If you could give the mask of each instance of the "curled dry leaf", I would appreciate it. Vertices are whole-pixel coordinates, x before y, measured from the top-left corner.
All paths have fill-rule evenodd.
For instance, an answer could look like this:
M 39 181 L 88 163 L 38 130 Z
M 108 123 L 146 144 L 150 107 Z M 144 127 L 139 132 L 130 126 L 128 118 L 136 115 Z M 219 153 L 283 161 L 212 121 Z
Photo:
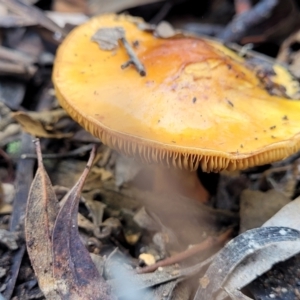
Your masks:
M 54 277 L 57 281 L 58 285 L 58 289 L 61 299 L 95 299 L 107 300 L 112 299 L 111 290 L 109 286 L 100 275 L 91 258 L 89 253 L 81 241 L 79 235 L 77 221 L 78 207 L 81 191 L 86 178 L 95 156 L 95 147 L 93 150 L 85 170 L 75 185 L 66 196 L 66 199 L 58 214 L 53 231 L 52 242 L 53 240 L 53 271 Z
M 249 256 L 244 259 L 242 263 L 238 264 L 230 273 L 223 287 L 227 292 L 219 295 L 219 299 L 227 298 L 227 294 L 233 298 L 242 299 L 246 297 L 239 291 L 244 287 L 250 283 L 260 275 L 271 269 L 274 264 L 286 260 L 300 252 L 300 240 L 295 241 L 284 241 L 259 249 Z M 300 209 L 300 196 L 298 198 L 286 205 L 263 225 L 262 227 L 280 226 L 287 227 L 297 230 L 300 230 L 300 221 L 299 217 Z M 286 234 L 283 230 L 281 233 Z M 231 258 L 234 254 L 230 256 Z
M 255 256 L 260 257 L 261 253 L 267 252 L 268 256 L 272 256 L 279 249 L 282 242 L 289 246 L 289 250 L 293 246 L 298 248 L 300 244 L 300 231 L 287 227 L 262 227 L 249 230 L 230 241 L 217 255 L 205 274 L 200 281 L 200 286 L 196 294 L 194 300 L 208 300 L 215 296 L 219 299 L 225 299 L 228 295 L 242 294 L 237 290 L 232 290 L 232 286 L 240 288 L 247 284 L 250 276 L 254 276 L 253 280 L 259 275 L 270 269 L 276 260 L 272 259 L 272 263 L 266 262 L 263 268 L 257 268 L 251 272 L 251 275 L 247 274 L 247 267 L 257 260 Z M 239 283 L 232 283 L 235 281 L 231 278 L 237 277 L 235 273 L 237 271 L 241 272 L 241 268 L 245 270 L 239 276 Z M 277 257 L 277 262 L 282 259 Z M 261 258 L 259 261 L 262 266 L 262 260 Z M 290 250 L 286 251 L 291 255 Z M 281 250 L 280 254 L 285 254 Z M 240 285 L 242 280 L 242 286 Z
M 53 256 L 52 255 L 52 243 L 51 238 L 54 224 L 58 211 L 58 202 L 49 178 L 43 165 L 39 141 L 36 141 L 36 148 L 38 159 L 38 169 L 31 186 L 27 203 L 27 207 L 25 223 L 26 242 L 28 252 L 31 262 L 39 283 L 39 286 L 47 298 L 55 300 L 56 299 L 61 299 L 55 290 L 56 286 L 52 271 Z
M 24 131 L 34 136 L 40 137 L 51 138 L 63 138 L 70 137 L 74 134 L 70 133 L 65 133 L 55 130 L 55 125 L 61 118 L 68 117 L 65 111 L 61 109 L 58 110 L 55 110 L 47 112 L 21 112 L 21 111 L 13 113 L 12 115 L 16 120 L 22 127 Z

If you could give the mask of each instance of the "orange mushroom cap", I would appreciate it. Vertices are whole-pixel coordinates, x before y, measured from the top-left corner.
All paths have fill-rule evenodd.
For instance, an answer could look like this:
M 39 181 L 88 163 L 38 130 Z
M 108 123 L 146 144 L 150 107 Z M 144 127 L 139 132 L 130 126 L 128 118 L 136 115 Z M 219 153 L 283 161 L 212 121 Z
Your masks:
M 107 145 L 127 155 L 139 157 L 146 162 L 159 162 L 193 170 L 200 166 L 203 171 L 213 171 L 241 169 L 272 162 L 286 157 L 300 149 L 300 101 L 269 95 L 254 72 L 246 67 L 243 59 L 217 42 L 201 38 L 187 37 L 176 37 L 167 39 L 157 38 L 151 33 L 139 29 L 137 23 L 143 20 L 123 15 L 118 16 L 110 14 L 94 18 L 73 30 L 60 46 L 56 57 L 53 78 L 56 92 L 60 103 L 76 121 Z M 124 28 L 127 41 L 131 44 L 137 41 L 138 45 L 134 50 L 141 63 L 145 66 L 147 76 L 141 77 L 133 65 L 121 70 L 121 65 L 128 61 L 128 56 L 121 43 L 117 49 L 109 51 L 100 49 L 98 44 L 90 39 L 98 29 L 117 26 Z

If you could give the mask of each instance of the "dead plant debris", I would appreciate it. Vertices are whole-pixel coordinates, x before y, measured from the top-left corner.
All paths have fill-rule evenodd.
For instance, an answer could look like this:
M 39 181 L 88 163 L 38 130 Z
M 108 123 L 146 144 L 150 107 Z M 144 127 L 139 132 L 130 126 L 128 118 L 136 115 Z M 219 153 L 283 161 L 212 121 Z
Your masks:
M 297 1 L 251 0 L 215 0 L 206 5 L 206 1 L 104 0 L 0 0 L 0 299 L 52 299 L 163 300 L 248 299 L 300 299 L 299 277 L 300 273 L 300 152 L 276 163 L 235 172 L 225 171 L 218 174 L 197 171 L 197 178 L 187 174 L 179 178 L 175 170 L 158 174 L 155 167 L 143 164 L 135 158 L 125 157 L 110 149 L 72 120 L 58 104 L 51 80 L 51 75 L 57 47 L 73 28 L 100 13 L 126 13 L 136 16 L 134 25 L 156 39 L 175 39 L 204 33 L 222 39 L 234 51 L 245 58 L 247 67 L 256 74 L 259 83 L 266 88 L 266 93 L 296 101 L 300 99 L 299 70 L 300 60 L 299 9 Z M 102 50 L 110 51 L 111 56 L 122 53 L 120 68 L 135 68 L 137 81 L 129 82 L 135 90 L 138 83 L 151 75 L 151 68 L 145 69 L 142 51 L 147 44 L 146 40 L 131 39 L 130 32 L 122 27 L 95 27 L 87 39 L 95 41 Z M 279 120 L 262 129 L 275 142 L 280 124 L 291 124 L 292 117 L 283 113 Z M 206 204 L 197 201 L 199 195 L 185 189 L 195 183 L 201 181 L 208 200 Z M 239 110 L 237 102 L 224 94 L 226 110 Z M 243 151 L 247 145 L 247 136 L 238 142 L 237 153 Z M 201 96 L 194 94 L 187 100 L 195 106 L 199 104 Z M 162 188 L 163 182 L 171 182 L 171 175 L 173 184 Z M 117 91 L 119 87 L 117 80 L 112 87 Z M 129 119 L 117 120 L 121 124 L 126 124 Z M 101 70 L 101 65 L 95 60 L 94 65 Z M 143 111 L 143 94 L 139 100 Z M 156 82 L 145 82 L 150 88 Z M 90 99 L 85 99 L 87 108 L 91 103 Z M 182 85 L 181 90 L 193 88 Z M 281 64 L 273 64 L 276 57 Z M 163 66 L 163 61 L 159 61 L 157 67 Z M 207 68 L 206 77 L 212 74 Z M 285 71 L 289 68 L 293 76 Z

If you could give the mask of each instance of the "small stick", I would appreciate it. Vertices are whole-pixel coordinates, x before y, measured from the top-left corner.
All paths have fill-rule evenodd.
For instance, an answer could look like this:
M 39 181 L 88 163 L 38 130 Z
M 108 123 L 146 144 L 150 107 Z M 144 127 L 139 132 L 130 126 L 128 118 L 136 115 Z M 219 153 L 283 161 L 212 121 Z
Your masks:
M 122 69 L 124 69 L 128 67 L 130 65 L 134 65 L 141 76 L 146 76 L 146 72 L 145 68 L 135 53 L 133 49 L 124 36 L 120 40 L 122 43 L 130 59 L 125 63 L 122 65 L 121 66 Z
M 77 156 L 82 154 L 92 149 L 94 144 L 88 144 L 71 151 L 63 153 L 51 154 L 44 154 L 41 156 L 45 159 L 56 159 L 68 157 Z M 21 154 L 20 158 L 23 159 L 33 159 L 37 158 L 37 155 L 35 154 L 28 154 L 24 153 L 26 154 Z
M 19 51 L 7 48 L 8 47 L 0 46 L 0 56 L 1 60 L 7 60 L 12 61 L 19 64 L 24 65 L 28 64 L 28 65 L 32 64 L 36 62 L 36 59 L 27 54 L 26 55 Z
M 33 76 L 37 69 L 35 66 L 31 65 L 27 65 L 21 64 L 18 62 L 10 62 L 2 60 L 0 62 L 0 75 L 4 75 L 9 76 L 9 75 L 16 76 L 25 77 L 25 78 Z
M 250 10 L 236 16 L 225 28 L 217 37 L 221 39 L 225 42 L 237 42 L 243 38 L 247 30 L 265 20 L 269 18 L 273 10 L 279 2 L 279 0 L 261 0 L 254 6 Z
M 152 265 L 143 268 L 137 269 L 136 273 L 140 274 L 149 273 L 154 271 L 160 267 L 168 266 L 177 263 L 198 253 L 208 249 L 212 247 L 221 243 L 223 243 L 228 239 L 232 232 L 232 229 L 229 229 L 217 237 L 209 237 L 201 243 L 197 244 L 192 247 L 187 249 L 182 252 L 160 261 Z

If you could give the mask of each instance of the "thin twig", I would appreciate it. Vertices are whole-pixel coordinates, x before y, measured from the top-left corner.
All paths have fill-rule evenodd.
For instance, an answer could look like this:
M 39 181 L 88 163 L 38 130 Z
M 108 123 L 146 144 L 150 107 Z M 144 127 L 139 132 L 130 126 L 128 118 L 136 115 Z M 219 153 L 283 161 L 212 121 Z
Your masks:
M 15 283 L 16 283 L 20 268 L 23 258 L 26 248 L 25 244 L 23 244 L 17 250 L 13 252 L 12 259 L 12 264 L 10 268 L 10 279 L 8 280 L 6 288 L 4 292 L 3 293 L 4 298 L 7 299 L 11 299 L 13 292 L 15 288 Z
M 273 10 L 279 2 L 279 0 L 261 0 L 250 10 L 236 16 L 226 27 L 218 36 L 221 39 L 226 42 L 236 42 L 240 40 L 250 28 L 269 18 Z
M 25 54 L 19 51 L 12 49 L 6 47 L 0 46 L 0 58 L 3 60 L 7 60 L 24 65 L 29 65 L 35 63 L 36 63 L 36 59 L 28 54 Z
M 210 237 L 205 240 L 202 242 L 182 252 L 165 259 L 154 264 L 137 270 L 137 274 L 142 274 L 152 272 L 156 270 L 157 268 L 171 265 L 180 262 L 185 259 L 210 248 L 221 243 L 224 243 L 228 239 L 232 232 L 232 229 L 229 229 L 217 237 Z
M 168 1 L 163 4 L 163 5 L 160 9 L 150 21 L 149 23 L 152 24 L 157 24 L 166 18 L 167 15 L 170 11 L 174 5 L 173 1 Z
M 13 62 L 9 62 L 1 60 L 0 61 L 0 75 L 4 75 L 8 76 L 10 75 L 14 76 L 18 76 L 27 78 L 33 76 L 37 69 L 35 66 L 31 65 L 24 65 L 19 63 Z
M 43 159 L 56 159 L 75 156 L 81 155 L 88 151 L 90 151 L 93 147 L 94 144 L 88 144 L 71 151 L 63 153 L 44 154 L 42 155 Z M 36 159 L 38 155 L 34 154 L 29 154 L 25 153 L 20 156 L 21 159 Z
M 122 69 L 126 68 L 130 65 L 134 65 L 141 76 L 146 76 L 146 72 L 145 68 L 135 53 L 133 49 L 124 36 L 120 40 L 122 43 L 130 59 L 125 63 L 122 65 L 121 66 Z
M 17 164 L 16 177 L 15 186 L 16 184 L 16 194 L 14 199 L 12 215 L 10 221 L 10 232 L 23 231 L 24 225 L 24 217 L 26 209 L 27 198 L 32 180 L 33 176 L 34 161 L 25 161 L 19 160 Z M 22 244 L 18 250 L 14 254 L 12 259 L 13 263 L 10 272 L 10 276 L 4 295 L 5 299 L 11 299 L 14 290 L 23 256 L 26 248 L 25 244 Z M 32 141 L 32 136 L 31 136 L 23 132 L 21 140 L 21 149 L 30 152 L 34 152 Z
M 10 220 L 10 231 L 14 231 L 19 230 L 20 226 L 22 229 L 24 226 L 24 219 L 27 201 L 27 198 L 33 178 L 34 166 L 35 162 L 31 160 L 24 161 L 26 160 L 19 159 L 17 163 L 16 176 L 15 184 L 17 192 L 14 199 L 13 208 L 13 213 Z M 21 151 L 23 152 L 34 153 L 35 150 L 32 142 L 33 138 L 32 136 L 26 133 L 22 133 L 21 140 Z
M 37 25 L 37 22 L 34 20 L 27 18 L 23 16 L 12 15 L 9 15 L 5 16 L 1 16 L 0 21 L 0 27 L 3 28 L 11 28 L 22 27 L 33 26 Z

